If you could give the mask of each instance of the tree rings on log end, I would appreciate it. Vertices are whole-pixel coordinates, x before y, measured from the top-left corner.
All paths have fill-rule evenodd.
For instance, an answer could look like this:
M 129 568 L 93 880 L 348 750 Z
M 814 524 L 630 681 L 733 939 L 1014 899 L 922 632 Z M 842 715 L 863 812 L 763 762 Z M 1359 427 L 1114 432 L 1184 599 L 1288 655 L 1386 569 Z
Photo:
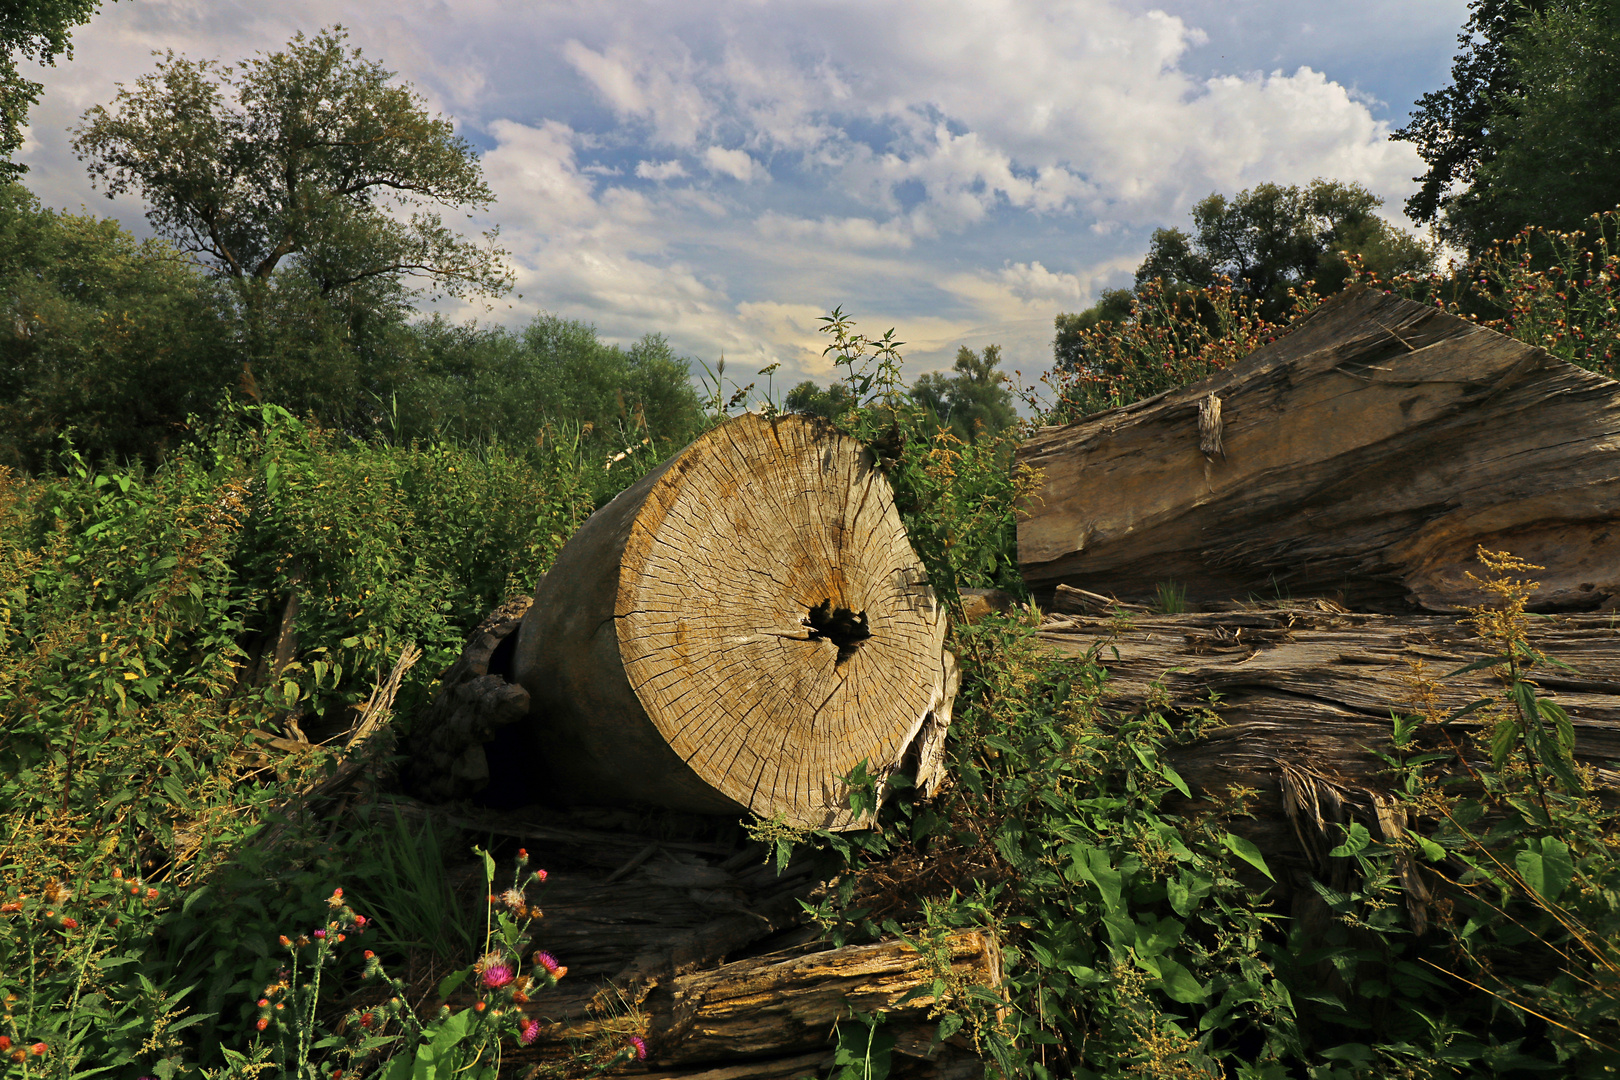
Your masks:
M 634 801 L 700 812 L 750 812 L 800 825 L 838 828 L 855 825 L 841 780 L 864 760 L 876 776 L 894 768 L 921 733 L 949 720 L 948 672 L 941 656 L 946 620 L 902 526 L 889 485 L 862 447 L 825 424 L 801 417 L 744 415 L 712 430 L 598 511 L 566 546 L 538 589 L 516 645 L 515 674 L 535 702 L 536 750 L 545 767 L 537 779 L 554 796 L 577 801 Z

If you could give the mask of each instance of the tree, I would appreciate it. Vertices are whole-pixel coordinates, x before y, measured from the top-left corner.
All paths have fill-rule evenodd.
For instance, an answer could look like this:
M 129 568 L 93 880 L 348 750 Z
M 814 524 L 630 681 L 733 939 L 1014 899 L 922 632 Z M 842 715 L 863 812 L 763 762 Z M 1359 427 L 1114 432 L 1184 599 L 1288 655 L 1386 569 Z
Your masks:
M 702 412 L 685 360 L 678 358 L 662 335 L 648 334 L 627 349 L 601 342 L 594 326 L 544 314 L 520 332 L 449 323 L 438 316 L 411 327 L 395 346 L 406 358 L 401 370 L 389 376 L 397 380 L 395 415 L 402 437 L 445 435 L 476 441 L 494 440 L 518 446 L 531 445 L 550 426 L 555 434 L 577 426 L 583 444 L 593 452 L 616 452 L 650 437 L 661 456 L 688 442 L 702 424 Z
M 74 27 L 86 23 L 99 5 L 99 0 L 3 0 L 0 4 L 0 183 L 10 182 L 28 169 L 10 159 L 22 144 L 22 130 L 29 109 L 38 102 L 42 86 L 21 76 L 16 63 L 20 58 L 51 66 L 59 55 L 71 58 L 70 30 Z
M 1314 280 L 1318 293 L 1336 292 L 1349 277 L 1350 269 L 1341 252 L 1357 256 L 1367 268 L 1386 276 L 1399 272 L 1425 270 L 1432 264 L 1433 252 L 1417 238 L 1392 226 L 1376 215 L 1383 201 L 1359 184 L 1320 179 L 1303 188 L 1265 182 L 1230 199 L 1213 193 L 1193 207 L 1194 232 L 1190 235 L 1178 229 L 1159 229 L 1153 235 L 1148 254 L 1136 273 L 1137 284 L 1156 279 L 1168 293 L 1188 288 L 1207 288 L 1223 276 L 1241 293 L 1258 302 L 1267 316 L 1276 317 L 1290 307 L 1288 292 Z
M 793 387 L 785 396 L 784 405 L 789 411 L 832 419 L 854 407 L 856 398 L 842 382 L 836 382 L 823 389 L 810 380 L 805 380 Z
M 76 447 L 90 456 L 155 460 L 182 437 L 188 415 L 209 415 L 236 377 L 236 362 L 229 345 L 230 304 L 193 261 L 160 240 L 138 241 L 113 220 L 48 211 L 19 184 L 0 185 L 0 368 L 0 463 L 38 471 L 53 460 L 61 433 L 70 429 Z
M 393 73 L 344 46 L 346 32 L 335 26 L 309 39 L 298 33 L 284 51 L 248 59 L 235 68 L 165 53 L 155 72 L 120 90 L 112 107 L 94 106 L 74 132 L 74 148 L 109 196 L 139 190 L 154 228 L 217 273 L 240 283 L 265 282 L 288 262 L 305 273 L 323 298 L 369 283 L 421 276 L 449 295 L 500 294 L 511 282 L 492 232 L 481 245 L 458 236 L 429 205 L 483 208 L 493 202 L 475 153 L 446 118 L 427 114 L 422 98 L 407 85 L 392 85 Z
M 1001 362 L 1000 345 L 990 344 L 978 353 L 964 345 L 959 348 L 952 370 L 954 375 L 947 377 L 940 373 L 929 373 L 921 377 L 911 391 L 913 399 L 932 411 L 940 424 L 949 427 L 958 438 L 968 442 L 981 435 L 993 435 L 1017 423 L 1017 415 L 1006 375 L 998 369 Z
M 1444 238 L 1469 247 L 1469 239 L 1447 222 L 1447 212 L 1459 194 L 1472 184 L 1480 167 L 1494 157 L 1498 123 L 1503 104 L 1521 92 L 1520 77 L 1511 60 L 1509 45 L 1525 19 L 1546 8 L 1548 0 L 1471 0 L 1469 18 L 1458 38 L 1460 49 L 1452 64 L 1452 83 L 1419 99 L 1407 126 L 1393 133 L 1391 138 L 1412 142 L 1428 168 L 1418 180 L 1422 186 L 1405 203 L 1406 214 L 1417 223 L 1439 225 Z
M 1589 216 L 1620 205 L 1620 0 L 1588 0 L 1584 2 L 1550 3 L 1540 12 L 1521 16 L 1505 45 L 1515 92 L 1492 98 L 1480 156 L 1466 188 L 1447 198 L 1444 205 L 1445 233 L 1475 253 L 1494 241 L 1505 241 L 1529 226 L 1567 232 L 1581 228 Z
M 950 374 L 939 372 L 923 373 L 907 393 L 932 429 L 946 428 L 964 442 L 1003 431 L 1018 421 L 1006 375 L 1000 371 L 1001 346 L 990 344 L 978 354 L 966 346 L 960 347 Z M 856 399 L 847 386 L 835 382 L 824 390 L 808 379 L 789 391 L 783 404 L 791 412 L 834 418 L 854 407 Z
M 1079 313 L 1060 313 L 1055 317 L 1054 366 L 1058 371 L 1073 372 L 1081 370 L 1087 363 L 1085 344 L 1088 333 L 1106 325 L 1122 324 L 1132 317 L 1135 307 L 1135 293 L 1128 289 L 1105 289 L 1097 303 Z M 1160 229 L 1154 233 L 1155 250 L 1161 241 L 1161 235 L 1176 231 Z M 1168 238 L 1167 246 L 1187 239 L 1185 234 L 1178 232 L 1176 236 Z M 1165 276 L 1176 281 L 1184 280 L 1177 272 L 1167 267 Z

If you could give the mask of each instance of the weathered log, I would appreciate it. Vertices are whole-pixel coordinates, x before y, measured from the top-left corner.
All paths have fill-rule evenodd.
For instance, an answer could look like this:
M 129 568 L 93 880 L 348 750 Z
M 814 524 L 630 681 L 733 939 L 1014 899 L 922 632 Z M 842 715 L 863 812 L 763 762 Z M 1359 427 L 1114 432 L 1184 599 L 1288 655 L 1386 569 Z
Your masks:
M 1034 434 L 1019 450 L 1018 460 L 1041 470 L 1044 478 L 1018 526 L 1019 560 L 1025 579 L 1043 601 L 1059 583 L 1139 602 L 1152 600 L 1160 582 L 1179 582 L 1191 604 L 1282 595 L 1335 596 L 1356 610 L 1447 612 L 1480 602 L 1466 572 L 1479 572 L 1475 545 L 1511 552 L 1546 568 L 1537 601 L 1545 611 L 1611 610 L 1620 600 L 1620 385 L 1468 321 L 1398 297 L 1356 287 L 1327 302 L 1282 337 L 1227 369 L 1181 389 Z
M 941 980 L 951 994 L 972 986 L 996 988 L 1001 984 L 1001 958 L 994 938 L 981 931 L 958 931 L 948 935 L 934 952 L 919 952 L 901 941 L 828 949 L 769 954 L 669 978 L 621 1001 L 618 1010 L 603 1007 L 603 991 L 579 988 L 537 998 L 525 1011 L 543 1023 L 533 1047 L 512 1055 L 514 1061 L 552 1059 L 562 1047 L 628 1030 L 625 1009 L 638 1016 L 633 1026 L 646 1033 L 650 1062 L 663 1067 L 785 1058 L 817 1050 L 817 1062 L 832 1044 L 836 1024 L 851 1021 L 855 1012 L 887 1014 L 887 1023 L 907 1033 L 899 1052 L 919 1058 L 939 1056 L 919 1028 L 937 1006 L 950 1004 L 933 996 L 936 980 Z
M 1391 783 L 1379 751 L 1390 752 L 1391 713 L 1414 712 L 1414 663 L 1421 661 L 1438 684 L 1440 708 L 1454 708 L 1500 690 L 1496 677 L 1485 669 L 1439 678 L 1493 651 L 1456 617 L 1353 614 L 1329 604 L 1181 615 L 1055 615 L 1045 621 L 1038 639 L 1049 652 L 1078 657 L 1092 654 L 1108 670 L 1100 704 L 1110 709 L 1137 710 L 1153 699 L 1185 711 L 1211 709 L 1222 722 L 1196 741 L 1164 754 L 1199 798 L 1223 795 L 1234 787 L 1257 790 L 1253 819 L 1241 825 L 1278 872 L 1319 873 L 1328 868 L 1325 852 L 1337 842 L 1327 824 L 1357 818 L 1386 836 L 1403 825 L 1386 796 Z M 1574 723 L 1576 756 L 1611 797 L 1620 790 L 1620 621 L 1611 615 L 1571 614 L 1536 621 L 1533 637 L 1537 647 L 1576 670 L 1536 669 L 1540 692 L 1564 706 Z M 1461 754 L 1474 767 L 1482 761 L 1470 738 L 1478 719 L 1470 715 L 1450 724 L 1450 737 L 1428 730 L 1423 747 Z
M 532 741 L 537 789 L 560 800 L 646 803 L 702 813 L 752 812 L 801 825 L 845 827 L 855 823 L 841 779 L 865 760 L 875 776 L 896 768 L 910 750 L 936 764 L 952 690 L 942 651 L 945 619 L 902 527 L 888 484 L 864 449 L 827 426 L 801 417 L 744 415 L 709 432 L 598 511 L 566 545 L 538 588 L 516 642 L 515 677 L 534 702 Z

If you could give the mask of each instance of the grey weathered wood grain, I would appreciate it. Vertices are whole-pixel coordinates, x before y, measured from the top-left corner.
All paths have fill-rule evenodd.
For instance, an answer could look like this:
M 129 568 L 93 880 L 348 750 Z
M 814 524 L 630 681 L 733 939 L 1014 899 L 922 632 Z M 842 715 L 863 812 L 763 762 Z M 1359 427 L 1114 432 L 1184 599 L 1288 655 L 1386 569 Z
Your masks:
M 1470 322 L 1401 298 L 1354 288 L 1327 302 L 1287 334 L 1227 369 L 1189 386 L 1032 435 L 1020 448 L 1017 460 L 1042 470 L 1043 480 L 1018 527 L 1019 561 L 1026 580 L 1043 598 L 1059 583 L 1135 601 L 1151 601 L 1159 582 L 1181 582 L 1193 607 L 1209 601 L 1295 595 L 1335 595 L 1357 610 L 1454 612 L 1479 601 L 1468 579 L 1478 544 L 1546 566 L 1537 600 L 1544 610 L 1597 610 L 1620 603 L 1620 385 Z M 1220 403 L 1221 454 L 1201 451 L 1200 412 L 1212 393 Z
M 1172 748 L 1165 756 L 1201 798 L 1238 787 L 1257 790 L 1256 819 L 1243 825 L 1278 869 L 1320 870 L 1289 816 L 1286 794 L 1290 773 L 1331 787 L 1356 815 L 1369 822 L 1377 821 L 1376 795 L 1390 786 L 1379 751 L 1390 751 L 1391 712 L 1411 712 L 1413 664 L 1422 661 L 1430 676 L 1443 676 L 1487 654 L 1487 646 L 1457 617 L 1352 613 L 1321 606 L 1189 614 L 1054 615 L 1047 619 L 1038 639 L 1053 654 L 1093 658 L 1107 669 L 1100 705 L 1127 712 L 1156 697 L 1177 710 L 1213 709 L 1222 722 L 1194 743 Z M 1611 796 L 1620 791 L 1620 614 L 1568 614 L 1535 620 L 1532 639 L 1542 651 L 1576 669 L 1572 672 L 1544 665 L 1533 672 L 1543 694 L 1557 700 L 1570 714 L 1576 733 L 1576 755 Z M 1445 708 L 1461 706 L 1500 689 L 1494 675 L 1482 669 L 1438 682 Z M 1478 718 L 1468 716 L 1450 725 L 1455 743 L 1477 764 L 1480 752 L 1469 743 Z M 1424 748 L 1450 747 L 1436 731 L 1423 734 Z

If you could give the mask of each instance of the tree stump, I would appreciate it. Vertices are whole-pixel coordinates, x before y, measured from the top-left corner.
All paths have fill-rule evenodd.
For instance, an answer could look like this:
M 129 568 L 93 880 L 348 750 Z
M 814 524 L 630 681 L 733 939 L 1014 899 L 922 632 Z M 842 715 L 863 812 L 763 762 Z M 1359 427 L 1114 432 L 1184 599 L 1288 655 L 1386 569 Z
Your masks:
M 822 423 L 801 417 L 744 415 L 712 430 L 599 510 L 564 548 L 537 590 L 516 642 L 514 675 L 534 703 L 532 738 L 548 794 L 571 801 L 637 802 L 702 813 L 752 812 L 796 825 L 840 828 L 855 825 L 842 779 L 864 760 L 875 777 L 895 769 L 914 746 L 923 764 L 917 782 L 929 787 L 954 687 L 942 649 L 946 620 L 902 526 L 888 483 L 864 448 Z
M 1019 568 L 1043 603 L 1059 583 L 1132 601 L 1152 601 L 1159 583 L 1177 582 L 1192 606 L 1247 597 L 1334 596 L 1355 610 L 1454 612 L 1484 600 L 1465 573 L 1481 573 L 1475 546 L 1507 551 L 1545 567 L 1536 601 L 1543 611 L 1604 610 L 1620 605 L 1620 385 L 1468 321 L 1399 297 L 1355 287 L 1328 301 L 1277 341 L 1198 383 L 1032 435 L 1018 451 L 1018 460 L 1043 471 L 1043 483 L 1018 524 Z

